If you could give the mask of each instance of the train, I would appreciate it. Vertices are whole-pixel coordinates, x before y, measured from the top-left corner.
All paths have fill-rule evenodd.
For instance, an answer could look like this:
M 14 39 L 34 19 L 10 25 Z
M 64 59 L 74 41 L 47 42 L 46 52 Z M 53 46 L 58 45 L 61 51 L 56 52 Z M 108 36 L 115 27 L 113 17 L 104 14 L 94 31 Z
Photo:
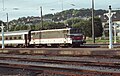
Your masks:
M 62 29 L 58 29 L 42 30 L 37 31 L 31 30 L 24 30 L 18 31 L 4 32 L 4 43 L 5 47 L 41 47 L 54 46 L 58 47 L 67 46 L 71 47 L 75 46 L 79 46 L 87 42 L 85 41 L 84 37 L 85 36 L 81 33 L 79 29 L 75 28 L 64 28 Z M 0 46 L 2 46 L 2 34 L 0 34 Z

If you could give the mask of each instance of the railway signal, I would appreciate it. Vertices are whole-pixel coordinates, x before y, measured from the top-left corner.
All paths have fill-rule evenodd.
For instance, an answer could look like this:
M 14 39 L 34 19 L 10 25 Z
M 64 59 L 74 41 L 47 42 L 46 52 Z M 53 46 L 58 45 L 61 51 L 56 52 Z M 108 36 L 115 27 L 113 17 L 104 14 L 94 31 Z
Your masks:
M 112 9 L 110 5 L 109 8 L 109 13 L 104 14 L 107 16 L 108 16 L 109 20 L 109 49 L 112 49 L 113 47 L 112 36 L 113 38 L 112 31 L 112 18 L 113 14 L 116 14 L 116 12 L 111 12 Z

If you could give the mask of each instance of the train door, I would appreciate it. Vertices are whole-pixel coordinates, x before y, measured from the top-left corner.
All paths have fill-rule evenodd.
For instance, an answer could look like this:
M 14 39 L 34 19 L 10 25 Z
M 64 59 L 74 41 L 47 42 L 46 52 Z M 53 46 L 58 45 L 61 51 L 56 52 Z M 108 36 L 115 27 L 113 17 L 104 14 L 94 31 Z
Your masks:
M 28 33 L 28 46 L 30 44 L 31 38 L 31 31 L 32 31 L 31 29 Z
M 25 46 L 28 46 L 28 38 L 27 34 L 24 35 L 25 39 Z

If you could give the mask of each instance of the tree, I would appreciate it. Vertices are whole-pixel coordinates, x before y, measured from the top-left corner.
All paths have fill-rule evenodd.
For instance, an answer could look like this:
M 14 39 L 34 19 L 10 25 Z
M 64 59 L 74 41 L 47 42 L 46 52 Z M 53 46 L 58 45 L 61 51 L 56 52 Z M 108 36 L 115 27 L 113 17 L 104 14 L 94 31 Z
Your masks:
M 19 29 L 24 30 L 29 30 L 29 26 L 27 25 L 21 25 L 21 28 Z
M 6 23 L 0 20 L 0 27 L 3 23 L 3 26 L 5 26 L 4 29 L 4 31 L 7 31 L 7 27 Z M 0 29 L 1 31 L 1 27 Z
M 77 18 L 72 18 L 71 19 L 64 21 L 66 22 L 64 23 L 69 25 L 69 27 L 75 26 L 73 25 L 81 21 L 83 19 Z
M 81 20 L 75 24 L 72 25 L 72 27 L 77 28 L 79 28 L 84 35 L 90 37 L 92 37 L 92 26 L 91 19 L 87 20 Z M 101 37 L 103 32 L 103 30 L 102 23 L 100 18 L 97 17 L 94 19 L 95 23 L 94 21 L 95 26 L 94 24 L 95 32 L 95 37 Z
M 78 28 L 82 31 L 80 32 L 83 33 L 86 38 L 86 36 L 90 37 L 91 35 L 91 29 L 90 22 L 87 20 L 81 20 L 81 21 L 71 26 L 74 28 Z
M 64 28 L 65 27 L 64 23 L 60 23 L 48 22 L 44 22 L 43 27 L 43 29 L 57 29 Z
M 95 37 L 101 37 L 103 33 L 103 31 L 102 22 L 100 18 L 96 17 L 94 19 L 94 25 L 95 33 Z M 92 29 L 92 24 L 93 23 L 90 23 L 91 25 L 90 25 Z M 93 22 L 91 20 L 93 19 L 88 20 L 91 22 Z M 91 29 L 91 31 L 92 31 L 92 30 Z M 92 34 L 91 35 L 92 37 Z

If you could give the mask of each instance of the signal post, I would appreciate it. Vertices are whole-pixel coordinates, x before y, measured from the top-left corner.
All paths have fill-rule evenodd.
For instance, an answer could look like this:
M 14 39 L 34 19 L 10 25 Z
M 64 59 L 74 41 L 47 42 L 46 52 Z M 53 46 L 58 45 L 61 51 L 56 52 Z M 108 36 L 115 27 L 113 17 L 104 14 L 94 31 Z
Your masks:
M 114 13 L 115 15 L 115 12 L 111 12 L 112 9 L 110 5 L 109 8 L 109 13 L 104 14 L 107 15 L 109 19 L 109 49 L 112 49 L 113 47 L 113 43 L 112 36 L 113 38 L 112 29 L 112 17 Z

